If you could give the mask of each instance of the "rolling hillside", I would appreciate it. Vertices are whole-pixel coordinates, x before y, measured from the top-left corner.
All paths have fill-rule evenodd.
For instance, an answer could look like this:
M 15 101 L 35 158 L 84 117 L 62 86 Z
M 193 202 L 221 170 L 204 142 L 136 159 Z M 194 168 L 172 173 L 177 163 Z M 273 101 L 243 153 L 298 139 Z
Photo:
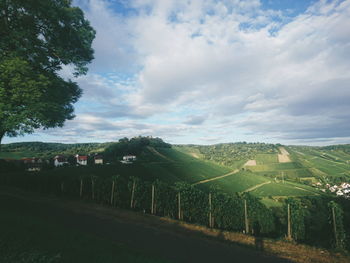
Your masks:
M 208 146 L 186 145 L 170 146 L 158 138 L 137 137 L 130 140 L 125 138 L 116 143 L 94 144 L 80 144 L 74 145 L 35 143 L 24 143 L 5 145 L 0 156 L 8 158 L 18 158 L 26 156 L 35 156 L 39 151 L 44 156 L 52 156 L 59 153 L 63 154 L 80 152 L 87 153 L 100 152 L 104 154 L 105 158 L 111 164 L 102 166 L 74 167 L 68 167 L 44 171 L 49 174 L 63 173 L 67 175 L 86 174 L 93 174 L 99 176 L 109 176 L 118 174 L 123 177 L 136 176 L 152 182 L 157 179 L 170 183 L 184 181 L 191 184 L 199 184 L 199 187 L 207 190 L 213 187 L 219 187 L 228 193 L 247 192 L 259 197 L 276 200 L 282 197 L 323 195 L 324 193 L 315 187 L 316 183 L 320 189 L 327 183 L 350 182 L 350 146 L 311 147 L 301 146 L 287 146 L 258 143 L 233 143 Z M 122 164 L 118 161 L 126 153 L 136 154 L 139 160 L 129 165 Z

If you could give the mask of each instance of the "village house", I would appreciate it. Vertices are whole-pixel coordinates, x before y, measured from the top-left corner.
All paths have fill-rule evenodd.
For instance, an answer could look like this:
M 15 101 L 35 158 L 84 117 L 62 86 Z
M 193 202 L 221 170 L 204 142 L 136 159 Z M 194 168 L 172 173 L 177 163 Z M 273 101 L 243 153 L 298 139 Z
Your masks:
M 136 160 L 137 159 L 136 156 L 132 155 L 125 155 L 127 156 L 123 156 L 123 158 L 121 162 L 125 164 L 129 164 Z
M 22 160 L 25 166 L 25 169 L 28 171 L 33 172 L 37 171 L 41 171 L 43 165 L 43 161 L 42 159 L 33 157 L 34 158 L 23 158 Z
M 68 164 L 67 159 L 62 155 L 58 155 L 54 157 L 54 166 L 57 167 L 58 167 Z
M 336 193 L 337 196 L 342 196 L 345 194 L 339 189 Z
M 87 165 L 87 161 L 88 157 L 84 155 L 81 155 L 81 156 L 77 154 L 76 156 L 76 160 L 78 165 Z
M 97 155 L 95 156 L 94 157 L 94 163 L 97 164 L 103 164 L 103 157 L 101 155 Z
M 328 189 L 332 192 L 336 192 L 338 190 L 338 186 L 336 185 L 332 186 Z

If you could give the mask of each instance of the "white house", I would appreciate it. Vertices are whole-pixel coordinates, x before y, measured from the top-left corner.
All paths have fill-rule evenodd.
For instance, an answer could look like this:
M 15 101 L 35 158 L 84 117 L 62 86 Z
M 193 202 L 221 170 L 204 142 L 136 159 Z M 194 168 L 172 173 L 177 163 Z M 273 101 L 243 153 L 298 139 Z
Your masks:
M 137 159 L 136 156 L 132 155 L 125 155 L 127 156 L 123 156 L 123 160 L 126 161 L 131 161 L 131 162 L 136 160 Z
M 129 164 L 132 163 L 132 162 L 137 160 L 136 156 L 132 155 L 125 155 L 127 156 L 123 156 L 123 160 L 121 162 L 125 164 Z
M 76 156 L 77 164 L 82 165 L 87 165 L 87 161 L 88 157 L 86 156 L 81 156 L 77 154 Z
M 95 156 L 94 157 L 94 163 L 97 164 L 103 164 L 103 157 L 101 155 L 97 155 Z
M 336 193 L 337 196 L 342 196 L 345 194 L 340 190 L 339 189 Z
M 58 155 L 54 157 L 54 166 L 57 167 L 64 166 L 62 165 L 68 164 L 67 160 L 64 156 L 60 155 Z
M 37 171 L 41 171 L 43 165 L 43 161 L 42 159 L 33 157 L 34 158 L 26 158 L 22 159 L 22 160 L 25 165 L 27 171 L 33 172 Z
M 336 192 L 338 188 L 338 186 L 336 185 L 332 186 L 328 189 L 332 192 Z
M 350 184 L 348 183 L 344 183 L 346 182 L 342 183 L 340 187 L 343 189 L 350 188 Z
M 350 192 L 350 188 L 347 188 L 342 191 L 346 194 L 349 194 Z

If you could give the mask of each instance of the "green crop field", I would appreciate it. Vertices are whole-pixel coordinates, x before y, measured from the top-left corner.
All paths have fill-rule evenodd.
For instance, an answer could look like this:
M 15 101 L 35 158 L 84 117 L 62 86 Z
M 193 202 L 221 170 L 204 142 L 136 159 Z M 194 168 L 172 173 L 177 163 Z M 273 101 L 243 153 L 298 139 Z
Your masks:
M 319 194 L 316 191 L 308 189 L 302 185 L 293 184 L 287 183 L 283 184 L 282 182 L 278 183 L 272 182 L 264 185 L 250 192 L 254 195 L 259 196 L 257 197 L 278 196 L 286 196 L 284 197 L 293 196 L 304 196 L 315 195 Z
M 295 146 L 290 148 L 293 153 L 293 156 L 297 159 L 299 163 L 308 168 L 315 178 L 319 178 L 327 182 L 333 182 L 338 183 L 342 181 L 350 181 L 350 164 L 348 160 L 350 159 L 350 154 L 341 150 L 332 150 L 316 147 L 297 147 Z
M 258 154 L 255 158 L 257 165 L 273 164 L 278 163 L 278 158 L 277 154 Z
M 84 175 L 111 176 L 119 174 L 123 177 L 136 176 L 148 181 L 159 179 L 170 184 L 181 181 L 192 184 L 203 180 L 214 179 L 199 186 L 208 189 L 212 186 L 218 186 L 228 193 L 243 192 L 250 189 L 253 194 L 260 197 L 271 196 L 302 196 L 318 194 L 317 189 L 309 186 L 318 182 L 327 183 L 339 183 L 345 181 L 350 181 L 350 152 L 346 146 L 340 149 L 336 148 L 293 146 L 285 147 L 290 154 L 292 162 L 278 163 L 278 145 L 237 143 L 238 144 L 222 144 L 210 146 L 180 145 L 169 147 L 146 146 L 137 154 L 138 160 L 131 164 L 123 164 L 119 162 L 117 153 L 110 152 L 111 165 L 79 167 L 72 166 L 45 171 L 42 173 L 53 174 L 64 174 L 68 176 Z M 34 150 L 45 149 L 45 144 L 39 143 L 10 145 L 6 148 L 12 151 L 0 153 L 0 157 L 16 158 L 35 156 Z M 50 150 L 57 148 L 66 151 L 74 149 L 84 149 L 91 151 L 115 145 L 110 143 L 105 145 L 93 144 L 68 145 L 54 144 L 48 146 Z M 248 159 L 257 161 L 257 166 L 242 167 Z M 220 177 L 231 172 L 237 168 L 241 172 L 225 177 Z M 23 152 L 14 152 L 20 148 Z M 280 184 L 284 180 L 286 184 Z
M 250 172 L 241 171 L 241 172 L 231 175 L 218 180 L 213 181 L 200 185 L 202 187 L 209 188 L 213 186 L 216 186 L 229 193 L 242 192 L 258 184 L 260 184 L 269 181 L 269 179 L 265 177 L 256 175 Z
M 291 162 L 287 163 L 283 163 L 267 164 L 263 165 L 249 166 L 249 168 L 248 169 L 254 172 L 269 171 L 282 171 L 292 169 L 296 169 L 303 168 L 299 163 Z

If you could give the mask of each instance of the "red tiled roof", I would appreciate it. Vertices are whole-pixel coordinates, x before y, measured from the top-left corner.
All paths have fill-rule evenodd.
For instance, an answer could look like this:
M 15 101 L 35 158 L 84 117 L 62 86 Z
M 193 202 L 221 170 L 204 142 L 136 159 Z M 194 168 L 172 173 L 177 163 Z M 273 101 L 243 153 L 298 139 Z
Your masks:
M 79 156 L 76 158 L 80 161 L 87 160 L 87 156 Z

